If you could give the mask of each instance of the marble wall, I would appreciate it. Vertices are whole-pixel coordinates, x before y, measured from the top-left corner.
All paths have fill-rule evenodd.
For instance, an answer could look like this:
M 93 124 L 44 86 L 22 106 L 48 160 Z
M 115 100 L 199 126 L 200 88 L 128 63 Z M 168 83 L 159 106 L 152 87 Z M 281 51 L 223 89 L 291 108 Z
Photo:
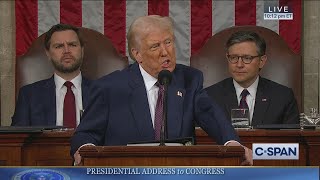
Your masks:
M 5 1 L 0 0 L 0 5 L 0 63 L 0 76 L 1 108 L 1 125 L 5 126 L 10 125 L 11 121 L 11 117 L 13 113 L 15 104 L 15 99 L 14 95 L 15 91 L 15 48 L 15 10 L 14 1 L 9 0 Z

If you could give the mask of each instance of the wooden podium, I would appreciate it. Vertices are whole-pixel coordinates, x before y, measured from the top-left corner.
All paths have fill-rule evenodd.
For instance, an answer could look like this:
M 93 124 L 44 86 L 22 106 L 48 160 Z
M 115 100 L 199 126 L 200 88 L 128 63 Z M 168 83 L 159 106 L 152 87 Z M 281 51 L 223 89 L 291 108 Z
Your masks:
M 82 160 L 84 166 L 239 166 L 244 155 L 244 148 L 237 146 L 194 145 L 196 146 L 89 146 L 81 148 L 80 153 Z

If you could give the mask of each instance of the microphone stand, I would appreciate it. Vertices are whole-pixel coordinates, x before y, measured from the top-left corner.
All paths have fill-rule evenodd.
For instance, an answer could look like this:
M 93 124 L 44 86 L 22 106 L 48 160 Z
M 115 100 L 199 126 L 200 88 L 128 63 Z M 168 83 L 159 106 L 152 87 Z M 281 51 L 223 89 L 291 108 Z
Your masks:
M 167 138 L 167 94 L 168 84 L 166 81 L 164 84 L 164 91 L 163 108 L 163 115 L 160 133 L 160 145 L 158 146 L 166 146 L 165 143 L 165 142 Z

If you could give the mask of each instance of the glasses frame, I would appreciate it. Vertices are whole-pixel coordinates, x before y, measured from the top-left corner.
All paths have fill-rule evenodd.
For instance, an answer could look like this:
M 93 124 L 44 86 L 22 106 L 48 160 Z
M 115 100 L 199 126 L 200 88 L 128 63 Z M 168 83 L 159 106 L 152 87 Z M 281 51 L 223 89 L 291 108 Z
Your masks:
M 241 57 L 242 62 L 245 64 L 250 64 L 254 59 L 258 57 L 262 57 L 262 55 L 253 56 L 249 55 L 244 55 L 240 56 L 236 55 L 231 55 L 227 54 L 227 58 L 230 63 L 234 64 L 238 63 L 238 62 Z M 230 58 L 230 56 L 235 56 L 237 57 L 236 61 L 232 61 Z M 244 58 L 245 57 L 249 58 L 249 61 L 245 61 Z

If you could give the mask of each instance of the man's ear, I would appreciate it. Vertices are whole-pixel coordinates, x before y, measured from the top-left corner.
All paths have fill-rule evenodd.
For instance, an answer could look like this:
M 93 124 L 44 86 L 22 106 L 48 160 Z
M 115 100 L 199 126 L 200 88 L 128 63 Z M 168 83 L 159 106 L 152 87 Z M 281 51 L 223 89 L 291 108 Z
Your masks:
M 45 52 L 47 57 L 49 58 L 47 59 L 50 59 L 50 55 L 49 50 L 48 51 L 45 47 Z
M 225 56 L 228 61 L 228 53 L 226 53 Z
M 259 67 L 261 70 L 265 64 L 267 60 L 267 55 L 263 55 L 262 57 L 261 55 Z
M 82 47 L 81 49 L 82 55 L 82 59 L 84 56 L 84 47 Z
M 135 60 L 140 64 L 142 63 L 142 58 L 140 53 L 137 49 L 133 48 L 131 48 L 131 53 Z

